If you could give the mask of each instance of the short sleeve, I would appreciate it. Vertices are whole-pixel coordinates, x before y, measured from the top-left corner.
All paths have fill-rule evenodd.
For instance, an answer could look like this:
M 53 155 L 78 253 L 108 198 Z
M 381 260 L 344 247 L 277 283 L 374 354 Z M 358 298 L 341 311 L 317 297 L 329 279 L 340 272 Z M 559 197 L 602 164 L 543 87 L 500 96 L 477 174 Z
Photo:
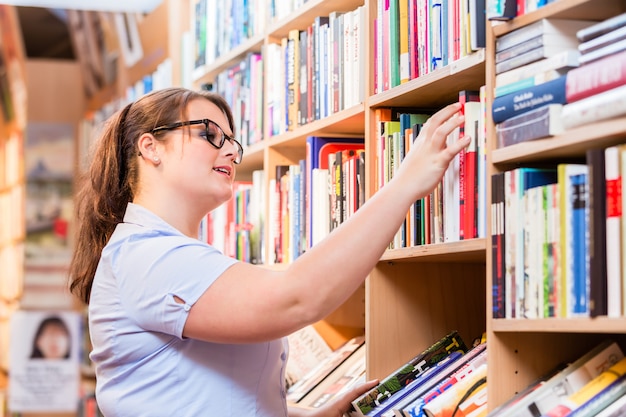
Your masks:
M 149 238 L 134 239 L 131 237 L 118 247 L 118 252 L 112 261 L 113 271 L 117 284 L 123 308 L 142 329 L 174 335 L 181 338 L 184 325 L 190 308 L 219 276 L 238 260 L 226 256 L 210 245 L 193 239 L 181 236 L 161 236 Z M 185 303 L 180 303 L 175 298 L 176 296 Z

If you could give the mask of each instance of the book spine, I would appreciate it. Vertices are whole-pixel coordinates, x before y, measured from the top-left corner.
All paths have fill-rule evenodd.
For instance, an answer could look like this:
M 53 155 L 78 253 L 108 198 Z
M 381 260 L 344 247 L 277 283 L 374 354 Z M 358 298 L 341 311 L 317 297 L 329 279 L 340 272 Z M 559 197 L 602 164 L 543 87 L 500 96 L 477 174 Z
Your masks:
M 571 70 L 566 75 L 566 97 L 568 104 L 582 99 L 617 87 L 626 84 L 626 51 Z
M 619 146 L 612 146 L 605 149 L 606 213 L 606 245 L 607 255 L 606 259 L 607 277 L 607 291 L 608 297 L 607 312 L 610 317 L 620 317 L 622 314 L 622 291 L 621 240 L 620 232 L 622 225 L 622 203 Z
M 366 414 L 390 398 L 403 387 L 414 380 L 438 362 L 444 357 L 455 351 L 467 352 L 467 348 L 457 331 L 453 331 L 441 339 L 388 376 L 379 384 L 371 390 L 353 401 L 353 405 L 357 413 Z M 378 394 L 385 393 L 382 397 Z
M 566 104 L 565 92 L 566 76 L 562 76 L 556 79 L 518 92 L 495 98 L 493 101 L 492 112 L 493 122 L 498 123 L 515 116 L 529 111 L 538 107 L 553 103 L 560 104 Z
M 503 121 L 496 125 L 496 131 L 497 145 L 499 148 L 554 135 L 562 133 L 563 129 L 560 116 L 562 111 L 562 104 L 550 104 Z
M 589 312 L 588 302 L 589 296 L 588 275 L 589 269 L 589 260 L 587 247 L 588 243 L 587 226 L 588 222 L 587 207 L 588 203 L 587 186 L 588 181 L 586 174 L 577 174 L 570 177 L 571 188 L 572 220 L 571 228 L 573 232 L 572 239 L 569 243 L 572 247 L 572 278 L 570 286 L 571 296 L 573 303 L 569 316 L 588 316 Z
M 562 121 L 564 129 L 569 129 L 590 123 L 608 119 L 626 114 L 626 85 L 624 85 L 580 100 L 573 103 L 566 104 L 563 108 L 562 117 Z
M 590 265 L 589 269 L 590 283 L 590 313 L 592 317 L 599 316 L 607 314 L 607 282 L 606 249 L 606 191 L 605 168 L 605 152 L 603 148 L 588 149 L 586 154 L 589 171 L 588 183 L 589 203 L 589 246 Z

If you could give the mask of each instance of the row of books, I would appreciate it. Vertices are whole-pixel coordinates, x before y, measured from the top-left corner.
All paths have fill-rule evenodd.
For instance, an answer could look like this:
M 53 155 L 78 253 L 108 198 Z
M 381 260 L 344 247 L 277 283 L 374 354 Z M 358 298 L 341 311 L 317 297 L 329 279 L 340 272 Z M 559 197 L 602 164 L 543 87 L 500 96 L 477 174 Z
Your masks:
M 365 157 L 363 138 L 350 139 L 332 138 L 309 137 L 307 151 L 311 157 L 301 160 L 296 164 L 276 166 L 276 177 L 269 180 L 269 233 L 268 240 L 273 246 L 274 257 L 270 257 L 269 263 L 290 263 L 306 250 L 317 243 L 358 210 L 364 202 L 365 192 L 364 174 L 365 166 Z
M 226 255 L 249 263 L 260 264 L 265 262 L 265 250 L 264 227 L 265 217 L 263 216 L 265 196 L 264 187 L 265 182 L 263 170 L 257 170 L 253 172 L 252 181 L 236 181 L 233 186 L 233 197 L 226 203 L 207 214 L 201 223 L 198 237 L 201 241 L 209 243 Z
M 532 383 L 513 397 L 490 412 L 487 417 L 520 417 L 599 416 L 603 417 L 624 415 L 626 396 L 626 359 L 621 348 L 615 341 L 605 340 L 572 362 L 558 365 Z
M 359 336 L 349 340 L 326 356 L 287 389 L 287 402 L 306 408 L 319 408 L 331 401 L 335 398 L 358 384 L 365 382 L 365 363 L 366 346 L 364 336 Z M 290 342 L 290 354 L 288 364 L 291 359 L 292 354 Z
M 269 17 L 268 12 L 268 0 L 192 0 L 191 5 L 191 32 L 193 39 L 193 54 L 191 58 L 193 62 L 192 77 L 196 79 L 203 75 L 207 66 L 212 64 L 217 58 L 230 51 L 252 37 L 263 34 L 266 29 Z
M 456 141 L 463 133 L 472 136 L 471 144 L 454 158 L 439 185 L 429 194 L 412 205 L 402 226 L 391 243 L 391 248 L 409 247 L 419 245 L 449 242 L 484 237 L 486 232 L 485 224 L 486 214 L 486 173 L 485 112 L 486 106 L 484 88 L 478 91 L 463 90 L 459 92 L 459 101 L 464 103 L 465 124 L 450 135 L 448 142 Z M 416 141 L 421 127 L 430 116 L 431 112 L 427 109 L 417 109 L 412 113 L 410 109 L 379 108 L 375 110 L 376 134 L 376 171 L 377 187 L 381 188 L 392 179 L 406 153 L 414 146 L 420 146 Z
M 237 181 L 234 186 L 234 195 L 230 201 L 209 213 L 201 224 L 199 239 L 213 245 L 224 253 L 244 261 L 259 264 L 289 263 L 322 239 L 357 210 L 365 201 L 364 171 L 365 167 L 364 137 L 331 137 L 311 136 L 306 138 L 306 157 L 296 164 L 276 165 L 274 177 L 268 179 L 269 191 L 265 191 L 265 170 L 254 170 L 251 181 Z M 269 259 L 265 259 L 266 241 L 270 244 Z M 265 239 L 265 225 L 267 221 L 269 235 Z
M 551 18 L 543 19 L 502 36 L 496 40 L 496 74 L 492 115 L 496 128 L 497 146 L 502 147 L 526 141 L 553 136 L 582 125 L 616 117 L 626 114 L 626 13 L 600 22 Z
M 457 331 L 452 331 L 419 353 L 380 381 L 378 385 L 352 402 L 353 409 L 348 414 L 354 417 L 372 416 L 389 417 L 422 416 L 433 416 L 442 417 L 451 414 L 456 407 L 463 415 L 479 415 L 486 412 L 487 400 L 486 394 L 487 348 L 485 339 L 479 340 L 473 345 L 467 346 Z
M 486 8 L 487 12 L 487 18 L 490 20 L 499 20 L 506 21 L 536 10 L 548 4 L 555 2 L 556 0 L 487 0 Z
M 379 93 L 440 68 L 485 47 L 485 0 L 472 0 L 468 1 L 450 0 L 378 0 L 376 4 L 377 12 L 374 22 L 375 48 L 375 70 L 374 74 L 375 92 Z
M 536 168 L 524 167 L 494 174 L 492 178 L 492 206 L 495 217 L 492 231 L 493 263 L 493 318 L 589 317 L 594 316 L 622 317 L 626 314 L 626 289 L 624 277 L 626 272 L 622 265 L 626 247 L 626 225 L 623 219 L 624 207 L 622 177 L 626 172 L 626 145 L 617 145 L 606 148 L 595 148 L 587 150 L 585 163 L 562 163 L 552 168 Z
M 319 16 L 314 19 L 313 23 L 303 30 L 293 29 L 278 43 L 269 43 L 265 49 L 267 65 L 267 87 L 266 92 L 269 129 L 270 135 L 276 135 L 325 117 L 363 102 L 365 95 L 365 48 L 366 10 L 363 5 L 353 10 L 344 12 L 335 11 L 326 16 Z
M 263 110 L 264 106 L 263 57 L 262 53 L 250 52 L 240 61 L 217 75 L 210 89 L 225 98 L 230 105 L 233 115 L 235 132 L 237 132 L 238 139 L 244 147 L 252 145 L 261 141 L 264 135 Z

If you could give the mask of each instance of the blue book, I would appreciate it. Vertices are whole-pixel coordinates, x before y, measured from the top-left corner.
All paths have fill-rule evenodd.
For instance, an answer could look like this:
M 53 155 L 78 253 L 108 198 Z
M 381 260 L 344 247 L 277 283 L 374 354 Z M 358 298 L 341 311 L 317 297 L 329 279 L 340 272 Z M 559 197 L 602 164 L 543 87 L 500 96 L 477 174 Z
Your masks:
M 550 104 L 566 104 L 566 75 L 562 75 L 556 79 L 511 93 L 494 98 L 492 106 L 492 112 L 493 122 L 497 124 L 503 121 L 532 110 Z
M 573 234 L 570 244 L 573 245 L 573 278 L 571 284 L 571 290 L 573 293 L 573 315 L 586 316 L 589 314 L 588 298 L 589 292 L 588 276 L 589 266 L 589 260 L 587 236 L 588 220 L 588 178 L 587 174 L 574 175 L 570 178 L 571 186 L 572 222 L 571 226 Z

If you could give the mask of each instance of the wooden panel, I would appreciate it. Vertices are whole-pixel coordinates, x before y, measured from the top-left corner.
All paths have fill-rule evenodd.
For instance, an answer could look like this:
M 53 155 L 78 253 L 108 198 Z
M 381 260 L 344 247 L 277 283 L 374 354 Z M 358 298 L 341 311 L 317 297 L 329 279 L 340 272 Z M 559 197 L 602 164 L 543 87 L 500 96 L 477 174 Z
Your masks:
M 26 62 L 26 69 L 28 80 L 28 121 L 78 122 L 83 116 L 86 103 L 83 92 L 82 83 L 82 75 L 79 63 L 72 61 L 31 59 Z
M 367 280 L 366 322 L 368 351 L 368 378 L 382 378 L 453 330 L 457 330 L 468 345 L 485 331 L 485 264 L 441 263 L 385 263 L 381 262 Z

